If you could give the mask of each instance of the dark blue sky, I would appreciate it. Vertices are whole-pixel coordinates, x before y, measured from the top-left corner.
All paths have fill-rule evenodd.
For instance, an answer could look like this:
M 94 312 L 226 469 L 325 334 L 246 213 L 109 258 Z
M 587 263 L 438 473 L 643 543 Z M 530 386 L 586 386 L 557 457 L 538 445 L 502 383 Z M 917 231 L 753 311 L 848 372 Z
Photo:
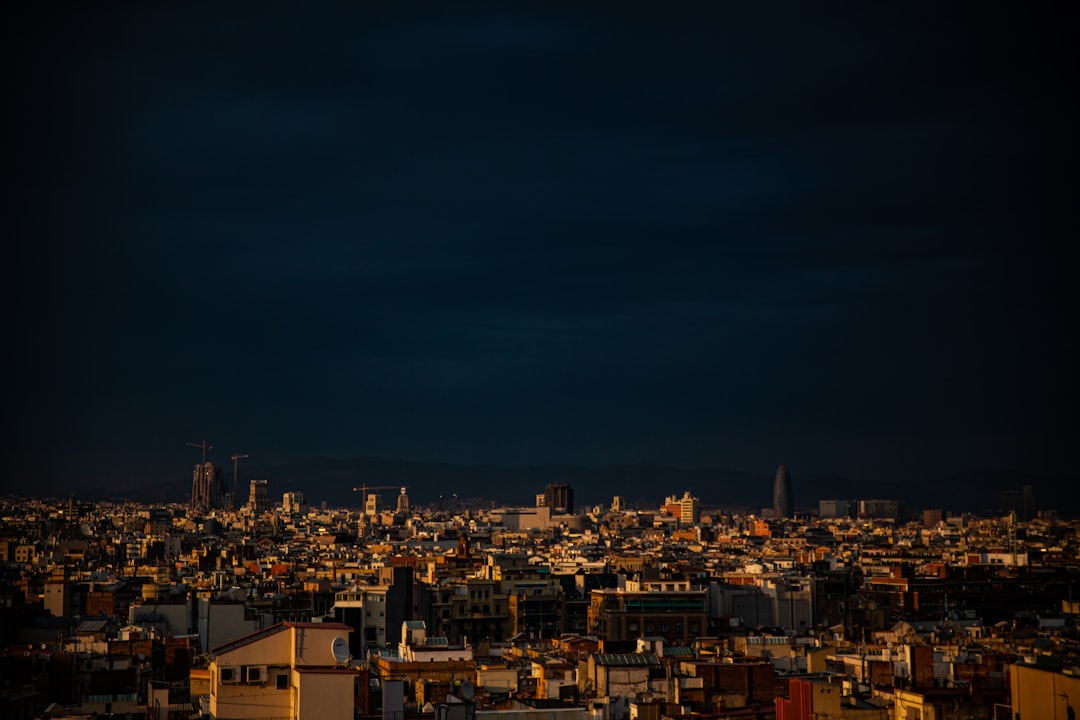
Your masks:
M 187 477 L 199 453 L 183 444 L 208 440 L 224 465 L 235 451 L 266 464 L 310 456 L 378 456 L 471 463 L 652 462 L 770 472 L 783 461 L 799 474 L 836 472 L 865 481 L 933 477 L 973 466 L 1070 473 L 1076 465 L 1075 274 L 1069 248 L 1077 233 L 1075 23 L 1047 8 L 969 4 L 854 3 L 822 10 L 795 3 L 625 5 L 584 3 L 135 4 L 36 4 L 5 24 L 4 51 L 8 352 L 13 361 L 3 489 L 120 487 Z

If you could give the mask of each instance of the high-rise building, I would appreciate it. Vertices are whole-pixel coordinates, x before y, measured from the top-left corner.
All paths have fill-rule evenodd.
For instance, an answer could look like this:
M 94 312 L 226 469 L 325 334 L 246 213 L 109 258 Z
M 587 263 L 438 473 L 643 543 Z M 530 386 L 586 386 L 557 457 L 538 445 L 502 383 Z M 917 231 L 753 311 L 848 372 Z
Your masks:
M 684 526 L 689 526 L 696 525 L 700 518 L 700 502 L 698 498 L 692 497 L 689 491 L 685 491 L 683 497 L 679 500 L 680 510 L 680 524 Z
M 1021 505 L 1022 509 L 1021 518 L 1025 521 L 1029 521 L 1033 519 L 1036 514 L 1034 494 L 1033 486 L 1029 484 L 1022 485 L 1022 494 L 1021 492 L 1022 501 Z
M 256 514 L 260 514 L 270 509 L 268 490 L 268 480 L 252 480 L 250 483 L 250 490 L 248 504 L 249 509 Z
M 376 492 L 370 492 L 367 496 L 365 508 L 365 514 L 371 517 L 376 516 L 383 512 L 383 504 L 380 495 Z
M 1007 513 L 1015 513 L 1017 520 L 1028 521 L 1034 518 L 1036 513 L 1033 486 L 1025 483 L 1020 490 L 1014 488 L 1003 490 L 999 498 L 1000 509 Z
M 794 514 L 794 504 L 791 478 L 786 465 L 780 465 L 776 472 L 773 491 L 773 502 L 774 516 L 780 518 L 791 518 Z
M 574 510 L 573 488 L 566 483 L 550 483 L 545 490 L 545 506 L 549 508 L 552 514 L 573 514 Z
M 307 505 L 303 493 L 298 491 L 290 491 L 283 494 L 282 505 L 282 511 L 287 514 L 305 514 L 307 511 Z
M 396 513 L 401 514 L 409 514 L 410 508 L 409 499 L 405 487 L 401 487 L 397 500 Z
M 905 517 L 905 507 L 902 501 L 887 499 L 860 499 L 857 504 L 858 516 L 866 518 L 884 518 L 901 519 Z
M 197 464 L 194 469 L 192 485 L 191 502 L 191 507 L 205 510 L 216 509 L 224 507 L 226 496 L 225 478 L 223 469 L 211 462 Z
M 822 518 L 846 518 L 851 517 L 853 510 L 852 501 L 845 499 L 833 499 L 829 500 L 823 499 L 819 501 L 819 516 Z

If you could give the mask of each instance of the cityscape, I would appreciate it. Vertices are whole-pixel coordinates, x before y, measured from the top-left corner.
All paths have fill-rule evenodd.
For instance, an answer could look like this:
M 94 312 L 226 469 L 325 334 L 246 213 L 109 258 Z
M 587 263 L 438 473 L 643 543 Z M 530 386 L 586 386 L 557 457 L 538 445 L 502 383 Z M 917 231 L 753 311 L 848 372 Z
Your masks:
M 1080 103 L 1075 14 L 1067 3 L 531 2 L 250 3 L 18 3 L 3 22 L 3 131 L 7 414 L 0 471 L 0 720 L 1075 720 L 1080 707 L 1080 457 L 1076 243 L 1080 233 Z
M 584 508 L 570 483 L 548 483 L 528 506 L 484 506 L 450 497 L 414 499 L 406 486 L 357 484 L 352 508 L 308 501 L 302 489 L 276 493 L 269 479 L 251 479 L 242 492 L 234 470 L 206 461 L 194 465 L 188 501 L 163 504 L 4 497 L 0 509 L 0 624 L 3 667 L 0 718 L 342 718 L 491 718 L 589 720 L 684 718 L 839 719 L 1070 718 L 1080 697 L 1080 521 L 1041 507 L 1030 484 L 1002 494 L 997 512 L 909 511 L 901 501 L 882 498 L 834 498 L 802 503 L 797 475 L 782 464 L 775 470 L 771 505 L 750 511 L 704 506 L 691 488 L 677 490 L 650 506 L 631 506 L 620 494 Z

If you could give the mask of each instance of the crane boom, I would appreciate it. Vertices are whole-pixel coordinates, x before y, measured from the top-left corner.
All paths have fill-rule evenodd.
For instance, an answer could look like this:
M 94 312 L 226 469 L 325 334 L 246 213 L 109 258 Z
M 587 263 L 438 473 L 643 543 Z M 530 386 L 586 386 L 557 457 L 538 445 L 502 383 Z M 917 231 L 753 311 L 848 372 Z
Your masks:
M 213 446 L 209 444 L 204 440 L 201 443 L 187 442 L 185 444 L 191 447 L 200 448 L 202 451 L 202 464 L 205 465 L 207 452 L 212 449 Z
M 407 488 L 407 486 L 397 485 L 386 485 L 380 486 L 363 484 L 363 485 L 357 487 L 353 487 L 353 492 L 361 492 L 362 504 L 362 508 L 366 509 L 367 505 L 368 491 L 371 490 L 377 490 L 400 489 L 404 492 Z

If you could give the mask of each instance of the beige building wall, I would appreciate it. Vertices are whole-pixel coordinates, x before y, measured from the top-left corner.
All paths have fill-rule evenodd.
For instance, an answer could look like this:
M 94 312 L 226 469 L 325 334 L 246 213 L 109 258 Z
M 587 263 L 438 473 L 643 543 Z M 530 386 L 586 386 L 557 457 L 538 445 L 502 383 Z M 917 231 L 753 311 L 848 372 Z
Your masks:
M 294 641 L 292 656 L 295 658 L 295 665 L 336 666 L 337 662 L 332 653 L 332 645 L 334 638 L 340 636 L 348 640 L 348 629 L 343 630 L 336 624 L 327 624 L 328 628 L 320 628 L 308 626 L 295 627 L 291 635 Z
M 895 689 L 893 714 L 897 720 L 939 720 L 934 704 L 926 702 L 926 696 L 922 693 Z M 815 696 L 815 710 L 817 709 Z
M 351 720 L 354 716 L 354 685 L 356 673 L 351 671 L 342 669 L 315 670 L 297 669 L 293 675 L 296 682 L 296 718 L 314 718 L 318 720 Z M 346 683 L 342 675 L 348 675 Z
M 518 675 L 516 669 L 502 666 L 481 666 L 476 669 L 477 686 L 489 692 L 494 693 L 516 691 L 518 687 Z
M 282 717 L 295 717 L 292 710 L 293 700 L 290 688 L 278 689 L 273 677 L 266 683 L 261 685 L 241 684 L 219 684 L 216 693 L 212 692 L 210 711 L 213 717 L 222 720 L 241 720 L 257 718 Z
M 320 720 L 353 720 L 356 671 L 339 665 L 332 650 L 335 637 L 348 638 L 350 628 L 336 623 L 327 623 L 320 627 L 313 624 L 297 623 L 255 634 L 249 639 L 243 638 L 219 647 L 210 665 L 210 713 L 219 720 L 244 720 L 260 718 L 316 718 Z M 239 682 L 223 682 L 223 671 L 232 673 Z M 251 670 L 258 670 L 261 678 L 256 681 L 248 677 Z
M 263 638 L 259 638 L 257 642 L 231 649 L 217 658 L 217 664 L 230 666 L 243 665 L 268 665 L 275 664 L 290 665 L 291 655 L 290 633 L 286 631 L 281 631 Z
M 1050 720 L 1080 717 L 1080 677 L 1030 666 L 1015 664 L 1010 666 L 1010 684 L 1011 688 L 1013 717 L 1023 720 L 1044 718 Z

